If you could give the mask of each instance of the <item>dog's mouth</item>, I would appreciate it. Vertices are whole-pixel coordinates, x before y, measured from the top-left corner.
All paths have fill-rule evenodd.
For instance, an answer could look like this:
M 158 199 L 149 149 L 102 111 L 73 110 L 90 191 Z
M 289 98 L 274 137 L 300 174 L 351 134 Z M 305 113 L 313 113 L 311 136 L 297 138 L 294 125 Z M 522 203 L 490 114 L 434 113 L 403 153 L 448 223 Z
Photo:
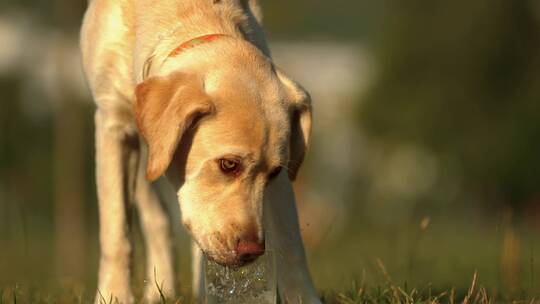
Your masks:
M 238 258 L 235 252 L 231 252 L 224 254 L 214 253 L 210 253 L 203 250 L 203 253 L 207 260 L 218 264 L 225 267 L 236 268 L 242 267 L 252 263 L 260 256 L 255 255 L 243 256 L 242 258 Z

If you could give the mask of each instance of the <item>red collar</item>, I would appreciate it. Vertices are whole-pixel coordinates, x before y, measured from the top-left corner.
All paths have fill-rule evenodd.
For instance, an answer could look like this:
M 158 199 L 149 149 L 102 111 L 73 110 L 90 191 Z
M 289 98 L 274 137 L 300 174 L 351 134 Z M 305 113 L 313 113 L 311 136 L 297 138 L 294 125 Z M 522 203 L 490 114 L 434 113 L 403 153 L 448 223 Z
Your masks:
M 163 65 L 167 59 L 176 56 L 185 50 L 196 47 L 196 46 L 214 41 L 220 38 L 229 36 L 225 34 L 209 34 L 207 35 L 199 36 L 191 39 L 182 43 L 171 51 L 165 58 L 160 65 Z M 149 73 L 155 54 L 151 55 L 145 62 L 143 66 L 143 70 L 142 75 L 143 81 L 145 80 Z
M 224 34 L 209 34 L 207 35 L 199 36 L 184 42 L 170 52 L 166 58 L 174 57 L 176 56 L 183 51 L 194 47 L 198 45 L 208 43 L 216 40 L 223 37 L 228 36 Z

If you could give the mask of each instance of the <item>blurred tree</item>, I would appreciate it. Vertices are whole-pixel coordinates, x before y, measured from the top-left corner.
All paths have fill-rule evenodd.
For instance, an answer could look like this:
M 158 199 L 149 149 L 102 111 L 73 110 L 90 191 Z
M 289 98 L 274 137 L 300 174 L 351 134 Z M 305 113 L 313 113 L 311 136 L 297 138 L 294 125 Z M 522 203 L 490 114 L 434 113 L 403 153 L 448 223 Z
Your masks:
M 60 5 L 58 5 L 58 1 L 42 0 L 2 0 L 0 3 L 0 12 L 9 12 L 13 10 L 21 10 L 32 15 L 33 22 L 55 27 L 65 33 L 74 34 L 78 34 L 80 25 L 82 20 L 82 15 L 86 7 L 88 1 L 82 0 L 65 1 Z M 58 17 L 60 13 L 61 18 Z
M 438 158 L 442 174 L 457 165 L 461 168 L 462 183 L 468 195 L 490 205 L 496 201 L 519 206 L 533 202 L 540 192 L 540 42 L 540 10 L 535 0 L 523 1 L 490 0 L 468 1 L 441 1 L 412 0 L 404 2 L 396 1 L 387 7 L 386 24 L 375 43 L 380 65 L 379 75 L 360 107 L 358 119 L 374 141 L 391 149 L 403 144 L 413 144 L 429 150 Z
M 85 203 L 86 185 L 84 166 L 86 159 L 85 149 L 90 148 L 85 143 L 91 140 L 87 137 L 84 120 L 86 119 L 83 104 L 76 98 L 77 94 L 71 91 L 62 84 L 62 75 L 70 74 L 65 70 L 75 68 L 64 60 L 69 54 L 69 49 L 60 41 L 56 44 L 55 55 L 55 63 L 54 86 L 56 94 L 54 94 L 55 102 L 57 106 L 54 113 L 54 129 L 55 139 L 54 143 L 55 203 L 54 207 L 56 248 L 55 256 L 56 260 L 55 266 L 56 272 L 61 278 L 80 279 L 84 271 L 83 265 L 80 261 L 86 259 L 86 221 L 84 203 Z M 84 1 L 54 0 L 51 6 L 53 25 L 65 35 L 76 33 L 82 16 L 81 4 Z
M 265 27 L 271 38 L 278 38 L 282 40 L 291 39 L 305 39 L 311 37 L 318 39 L 325 37 L 332 41 L 342 40 L 346 41 L 359 40 L 368 41 L 377 30 L 383 20 L 379 18 L 382 8 L 382 2 L 376 1 L 364 1 L 336 0 L 332 1 L 322 0 L 302 0 L 296 1 L 278 0 L 266 1 L 262 0 Z

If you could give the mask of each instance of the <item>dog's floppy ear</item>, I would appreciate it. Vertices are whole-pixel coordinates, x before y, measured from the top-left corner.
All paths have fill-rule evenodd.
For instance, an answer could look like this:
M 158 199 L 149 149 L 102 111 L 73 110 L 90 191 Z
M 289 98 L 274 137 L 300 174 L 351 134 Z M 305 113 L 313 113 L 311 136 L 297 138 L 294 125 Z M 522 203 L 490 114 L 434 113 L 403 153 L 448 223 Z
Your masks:
M 311 98 L 308 92 L 297 83 L 291 79 L 278 69 L 276 71 L 279 78 L 287 91 L 287 97 L 290 103 L 291 119 L 291 128 L 288 166 L 289 170 L 289 179 L 294 180 L 303 161 L 309 142 L 311 129 L 312 113 Z
M 179 142 L 184 132 L 194 124 L 200 117 L 213 112 L 213 105 L 207 96 L 203 91 L 202 82 L 194 77 L 180 73 L 178 73 L 165 77 L 152 77 L 136 86 L 136 95 L 135 112 L 137 125 L 140 133 L 148 146 L 149 151 L 146 175 L 147 179 L 153 181 L 163 174 L 169 165 L 172 159 Z

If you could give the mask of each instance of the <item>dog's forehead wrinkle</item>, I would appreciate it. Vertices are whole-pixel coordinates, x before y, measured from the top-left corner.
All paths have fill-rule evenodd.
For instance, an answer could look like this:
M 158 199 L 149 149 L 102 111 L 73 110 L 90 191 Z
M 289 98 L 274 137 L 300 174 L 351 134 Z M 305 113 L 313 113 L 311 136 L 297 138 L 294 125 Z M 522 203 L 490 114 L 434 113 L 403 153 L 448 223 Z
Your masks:
M 279 80 L 276 75 L 271 69 L 259 68 L 254 68 L 253 65 L 240 62 L 235 64 L 213 69 L 204 76 L 205 80 L 206 92 L 211 95 L 216 94 L 224 99 L 233 101 L 242 100 L 259 103 L 273 103 L 282 100 L 283 91 L 280 87 Z

